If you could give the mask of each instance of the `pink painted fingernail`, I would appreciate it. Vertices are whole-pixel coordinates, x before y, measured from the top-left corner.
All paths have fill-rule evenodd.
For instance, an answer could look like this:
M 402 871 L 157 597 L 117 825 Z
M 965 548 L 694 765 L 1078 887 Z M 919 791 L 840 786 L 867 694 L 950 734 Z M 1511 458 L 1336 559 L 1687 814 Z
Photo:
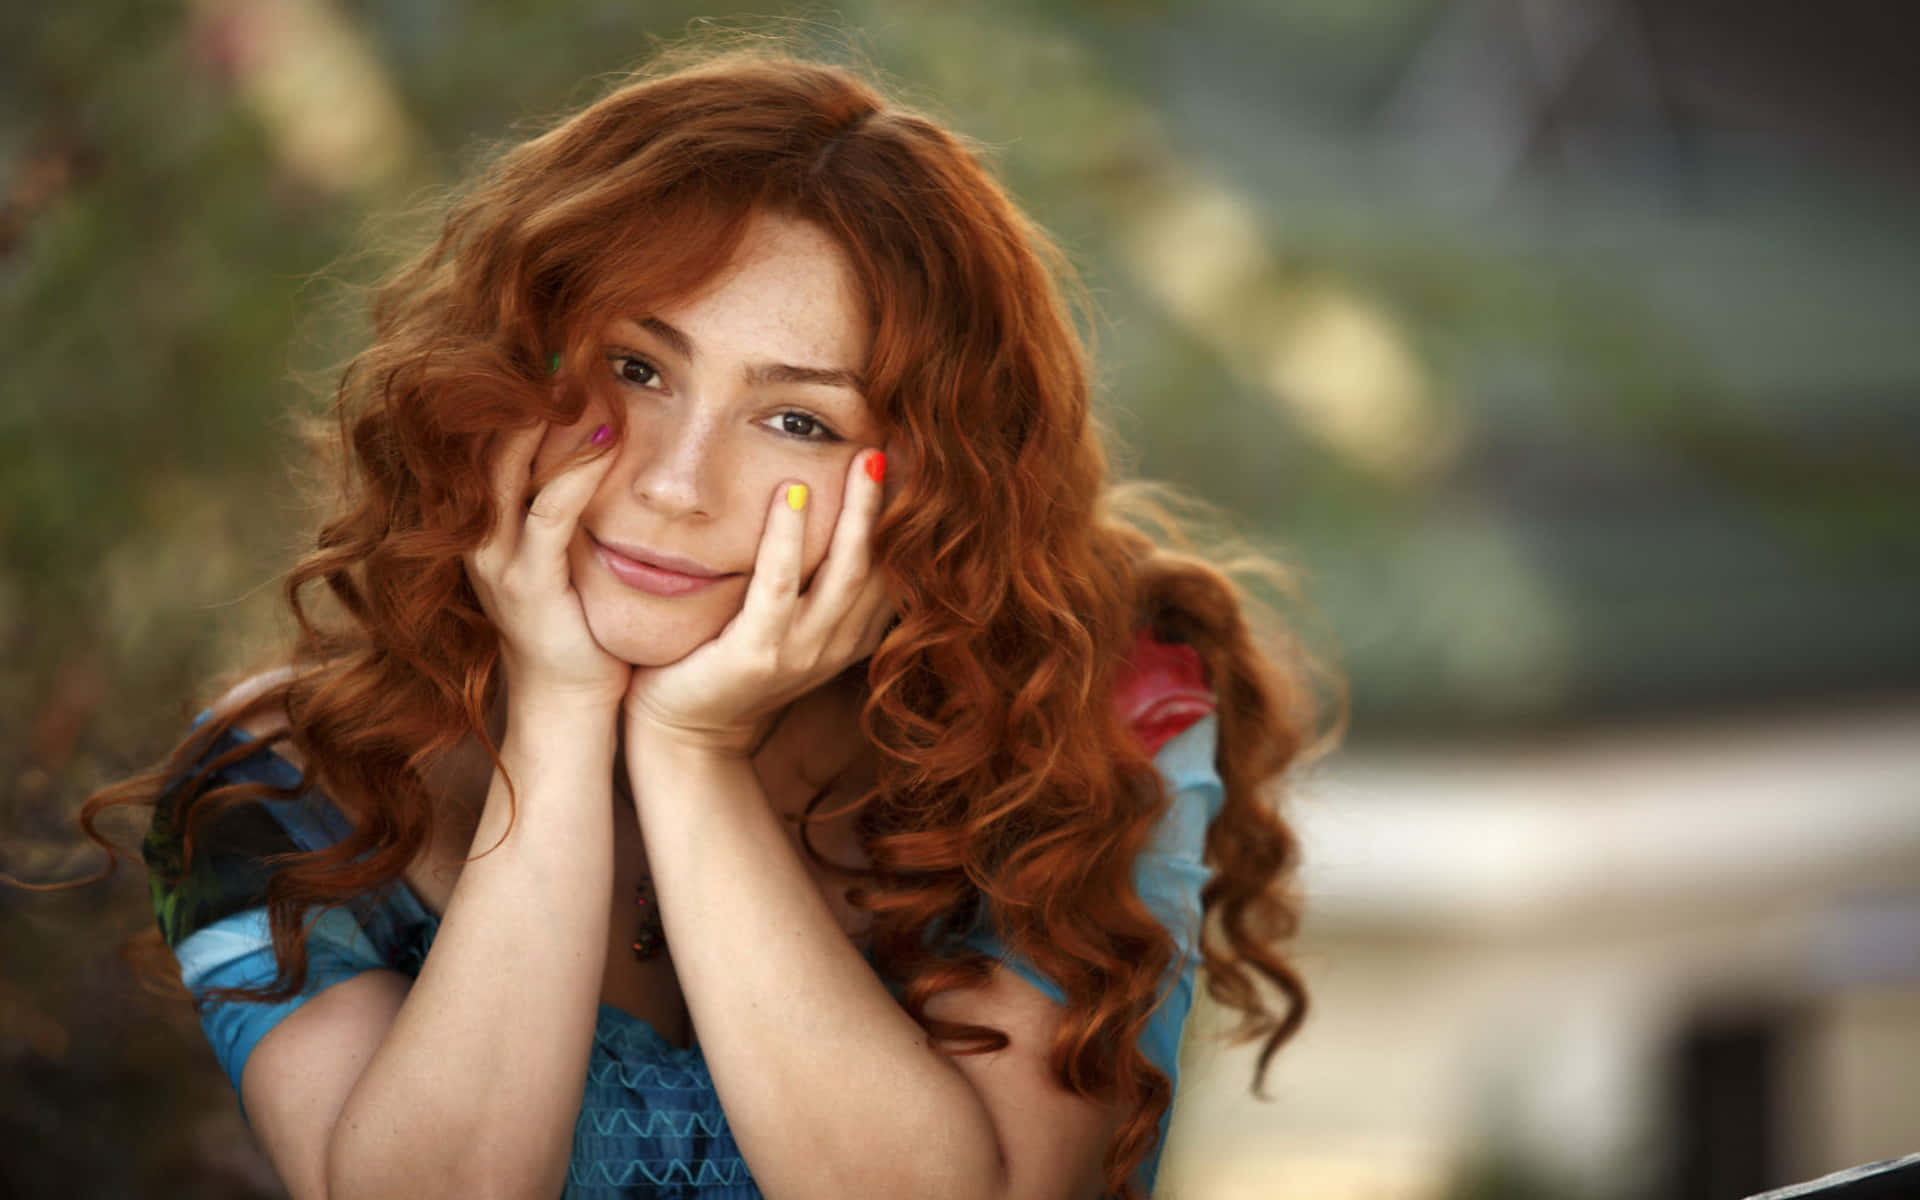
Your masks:
M 590 443 L 597 446 L 606 443 L 611 436 L 610 425 L 602 424 L 591 434 Z

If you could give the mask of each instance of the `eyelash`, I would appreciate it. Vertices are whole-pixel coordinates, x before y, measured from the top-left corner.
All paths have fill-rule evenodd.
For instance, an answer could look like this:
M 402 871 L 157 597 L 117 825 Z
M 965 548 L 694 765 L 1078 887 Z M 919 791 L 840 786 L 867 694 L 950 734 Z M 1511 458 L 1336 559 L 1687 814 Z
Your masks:
M 613 366 L 616 379 L 624 386 L 650 390 L 655 390 L 651 385 L 661 379 L 661 372 L 647 359 L 631 352 L 611 351 L 606 356 L 608 362 Z M 811 422 L 818 436 L 791 432 L 783 428 L 777 431 L 782 436 L 805 442 L 824 444 L 837 443 L 844 440 L 824 420 L 803 410 L 789 409 L 776 415 L 782 419 L 795 417 Z M 626 364 L 637 364 L 650 374 L 650 380 L 644 383 L 628 378 L 625 372 Z

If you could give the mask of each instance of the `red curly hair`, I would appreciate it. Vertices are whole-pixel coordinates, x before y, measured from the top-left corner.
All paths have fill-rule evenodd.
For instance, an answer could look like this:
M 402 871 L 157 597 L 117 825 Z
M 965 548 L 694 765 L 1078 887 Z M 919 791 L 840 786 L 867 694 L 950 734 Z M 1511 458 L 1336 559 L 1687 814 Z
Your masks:
M 1318 728 L 1309 660 L 1292 641 L 1257 642 L 1246 591 L 1189 547 L 1152 489 L 1112 486 L 1090 405 L 1087 357 L 1061 293 L 1072 273 L 963 141 L 844 69 L 777 54 L 731 52 L 691 66 L 656 65 L 546 132 L 508 150 L 449 208 L 436 241 L 383 285 L 373 304 L 373 342 L 346 369 L 335 396 L 346 498 L 285 582 L 298 630 L 290 672 L 245 704 L 207 720 L 160 765 L 89 800 L 83 826 L 111 805 L 155 801 L 226 729 L 256 714 L 281 710 L 312 782 L 365 816 L 344 842 L 285 862 L 267 896 L 280 978 L 262 996 L 287 997 L 306 983 L 301 914 L 394 881 L 432 840 L 438 814 L 426 770 L 468 738 L 495 752 L 486 717 L 502 686 L 499 644 L 461 565 L 494 522 L 487 464 L 500 435 L 538 423 L 576 421 L 604 379 L 549 376 L 550 358 L 591 363 L 606 312 L 643 312 L 694 292 L 727 262 L 756 213 L 794 216 L 829 232 L 849 256 L 873 325 L 867 400 L 914 471 L 876 529 L 876 556 L 901 619 L 866 665 L 862 728 L 877 757 L 877 784 L 857 804 L 856 828 L 872 864 L 853 900 L 871 914 L 874 961 L 904 986 L 903 1004 L 951 1054 L 1004 1047 L 999 1031 L 929 1019 L 931 997 L 985 979 L 989 963 L 945 934 L 982 921 L 1065 992 L 1065 1012 L 1049 1061 L 1060 1086 L 1126 1112 L 1103 1166 L 1109 1192 L 1128 1197 L 1172 1096 L 1168 1080 L 1136 1048 L 1175 948 L 1135 891 L 1131 867 L 1169 801 L 1149 753 L 1109 703 L 1137 631 L 1195 648 L 1216 694 L 1224 808 L 1208 834 L 1203 953 L 1210 995 L 1244 1014 L 1240 1036 L 1265 1039 L 1254 1083 L 1305 1012 L 1305 989 L 1279 947 L 1296 929 L 1297 906 L 1288 886 L 1297 846 L 1269 791 Z M 200 789 L 217 762 L 167 794 L 188 846 L 210 818 L 263 792 L 261 785 Z

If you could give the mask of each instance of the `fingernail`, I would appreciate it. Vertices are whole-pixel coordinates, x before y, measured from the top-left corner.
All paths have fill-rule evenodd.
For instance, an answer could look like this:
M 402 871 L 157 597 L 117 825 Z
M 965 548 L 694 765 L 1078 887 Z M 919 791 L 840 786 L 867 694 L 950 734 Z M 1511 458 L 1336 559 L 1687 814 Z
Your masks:
M 591 436 L 590 443 L 597 446 L 606 443 L 611 436 L 610 426 L 602 423 Z
M 807 503 L 808 489 L 805 484 L 790 484 L 786 492 L 786 501 L 789 508 L 795 511 L 802 511 Z
M 555 353 L 550 356 L 549 366 L 550 370 L 550 374 L 557 374 L 560 368 L 562 359 L 560 353 Z
M 868 459 L 866 463 L 866 472 L 875 483 L 881 483 L 884 479 L 886 468 L 886 457 L 883 451 L 875 451 Z

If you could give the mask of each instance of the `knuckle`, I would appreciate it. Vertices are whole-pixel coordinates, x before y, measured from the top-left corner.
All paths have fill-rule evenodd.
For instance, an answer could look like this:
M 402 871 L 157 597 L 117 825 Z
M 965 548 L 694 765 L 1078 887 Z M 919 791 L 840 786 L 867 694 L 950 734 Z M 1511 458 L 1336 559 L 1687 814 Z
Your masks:
M 498 576 L 497 588 L 501 593 L 516 599 L 523 597 L 531 590 L 531 581 L 529 573 L 524 563 L 516 561 L 505 567 Z
M 759 642 L 749 648 L 747 655 L 747 671 L 758 681 L 766 681 L 775 678 L 782 673 L 782 655 L 779 645 L 767 642 Z

